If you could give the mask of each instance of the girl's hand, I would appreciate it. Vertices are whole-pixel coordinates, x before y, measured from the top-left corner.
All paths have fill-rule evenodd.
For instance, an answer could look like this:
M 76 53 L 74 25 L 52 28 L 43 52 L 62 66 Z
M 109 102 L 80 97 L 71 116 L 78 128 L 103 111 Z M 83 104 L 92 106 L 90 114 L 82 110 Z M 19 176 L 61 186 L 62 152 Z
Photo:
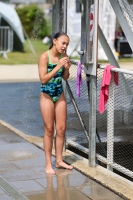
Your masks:
M 69 58 L 68 61 L 64 66 L 65 69 L 69 70 L 70 66 L 71 66 Z
M 69 61 L 68 57 L 65 57 L 61 58 L 58 62 L 58 64 L 59 68 L 60 68 L 66 65 Z

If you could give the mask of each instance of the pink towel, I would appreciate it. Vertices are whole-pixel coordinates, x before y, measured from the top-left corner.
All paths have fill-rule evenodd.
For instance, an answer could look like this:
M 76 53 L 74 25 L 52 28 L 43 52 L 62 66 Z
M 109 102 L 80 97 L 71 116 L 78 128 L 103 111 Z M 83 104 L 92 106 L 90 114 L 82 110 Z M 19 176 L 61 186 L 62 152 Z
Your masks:
M 76 93 L 79 98 L 80 96 L 80 86 L 82 83 L 82 74 L 81 76 L 82 70 L 82 64 L 79 60 L 78 65 L 77 71 L 76 84 Z
M 105 104 L 107 103 L 109 93 L 108 95 L 108 88 L 110 84 L 111 78 L 111 68 L 115 68 L 115 66 L 114 66 L 109 65 L 105 67 L 104 70 L 103 76 L 102 79 L 102 83 L 100 91 L 100 94 L 99 105 L 98 109 L 101 114 L 104 112 L 105 108 Z M 117 86 L 118 84 L 118 73 L 116 72 L 114 72 L 114 81 Z

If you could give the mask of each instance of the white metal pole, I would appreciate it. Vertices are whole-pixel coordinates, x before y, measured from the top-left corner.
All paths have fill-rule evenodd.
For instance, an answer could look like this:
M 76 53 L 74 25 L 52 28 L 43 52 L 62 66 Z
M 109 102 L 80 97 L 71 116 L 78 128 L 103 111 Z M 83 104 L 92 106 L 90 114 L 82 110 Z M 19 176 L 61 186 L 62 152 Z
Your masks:
M 112 164 L 113 164 L 114 150 L 114 80 L 113 82 L 114 78 L 114 74 L 112 71 L 112 75 L 111 82 L 109 88 L 109 97 L 107 107 L 107 169 L 110 169 L 108 170 L 113 171 L 113 168 L 109 165 Z
M 89 164 L 92 168 L 93 167 L 96 165 L 96 159 L 95 161 L 96 155 L 96 95 L 97 91 L 96 89 L 97 81 L 97 77 L 93 75 L 90 75 L 90 106 L 89 123 L 89 139 L 90 137 L 89 146 Z M 98 26 L 99 8 L 99 0 L 95 0 L 94 3 L 94 27 L 93 44 L 93 68 L 97 69 L 98 63 Z

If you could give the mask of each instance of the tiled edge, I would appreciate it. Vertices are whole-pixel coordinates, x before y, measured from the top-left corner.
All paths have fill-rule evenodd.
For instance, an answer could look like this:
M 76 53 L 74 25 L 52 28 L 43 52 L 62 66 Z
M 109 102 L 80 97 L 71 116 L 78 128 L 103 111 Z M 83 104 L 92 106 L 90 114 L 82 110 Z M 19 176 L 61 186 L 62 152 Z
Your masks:
M 63 160 L 69 164 L 72 164 L 74 167 L 76 169 L 104 186 L 109 189 L 120 195 L 122 197 L 126 199 L 133 200 L 133 182 L 129 181 L 126 179 L 98 165 L 95 167 L 89 167 L 88 164 L 88 160 L 68 150 L 65 151 L 67 152 L 63 152 Z M 27 135 L 2 120 L 0 120 L 0 123 L 14 132 L 18 135 L 26 140 L 31 143 L 42 149 L 43 149 L 43 138 L 32 136 Z M 55 155 L 55 153 L 53 149 L 52 154 L 54 157 Z
M 22 200 L 29 200 L 14 187 L 9 183 L 8 184 L 8 180 L 7 182 L 1 175 L 0 177 L 0 184 L 1 188 L 5 191 L 6 195 L 7 197 L 7 195 L 14 199 L 15 200 L 19 200 L 17 199 Z
M 38 144 L 42 143 L 43 140 L 44 139 L 39 137 L 33 136 L 28 135 L 14 127 L 6 122 L 0 119 L 0 124 L 4 125 L 6 127 L 21 137 L 29 142 L 34 144 L 35 143 L 40 143 Z

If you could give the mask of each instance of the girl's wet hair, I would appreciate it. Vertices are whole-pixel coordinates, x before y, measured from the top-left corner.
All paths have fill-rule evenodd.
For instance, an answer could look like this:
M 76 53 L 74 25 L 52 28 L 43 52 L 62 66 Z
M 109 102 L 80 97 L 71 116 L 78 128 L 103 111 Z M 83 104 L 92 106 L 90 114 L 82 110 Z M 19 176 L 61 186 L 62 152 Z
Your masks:
M 52 43 L 49 48 L 50 50 L 53 46 L 53 39 L 57 39 L 62 36 L 67 36 L 69 39 L 69 37 L 66 33 L 62 32 L 57 32 L 52 39 Z

